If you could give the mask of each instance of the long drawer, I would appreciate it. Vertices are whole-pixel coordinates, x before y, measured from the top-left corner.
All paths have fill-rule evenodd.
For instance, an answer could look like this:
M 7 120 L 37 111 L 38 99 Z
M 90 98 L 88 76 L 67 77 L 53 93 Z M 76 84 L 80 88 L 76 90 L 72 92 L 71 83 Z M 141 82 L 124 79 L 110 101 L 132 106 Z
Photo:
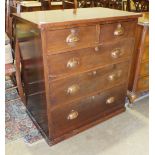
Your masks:
M 132 54 L 133 49 L 131 49 L 133 42 L 133 40 L 131 39 L 127 39 L 116 42 L 112 44 L 106 44 L 95 48 L 89 48 L 78 50 L 76 50 L 72 52 L 65 53 L 53 55 L 47 57 L 48 61 L 48 65 L 50 77 L 53 78 L 54 78 L 65 75 L 66 74 L 70 74 L 80 72 L 87 70 L 104 65 L 114 63 L 116 63 L 128 57 Z
M 71 76 L 67 78 L 61 79 L 62 80 L 51 81 L 50 86 L 50 91 L 51 103 L 54 104 L 61 104 L 65 102 L 70 102 L 76 99 L 83 97 L 92 93 L 113 87 L 118 84 L 122 83 L 127 80 L 128 75 L 128 71 L 129 63 L 128 61 L 125 62 L 113 65 L 109 65 L 106 67 L 91 71 L 87 72 L 77 75 Z
M 83 125 L 95 120 L 98 118 L 104 117 L 105 113 L 110 113 L 117 109 L 124 106 L 126 90 L 126 87 L 123 85 L 116 87 L 104 92 L 100 93 L 96 94 L 98 95 L 88 97 L 80 101 L 74 102 L 70 104 L 64 105 L 53 110 L 52 110 L 50 115 L 52 120 L 51 125 L 54 129 L 54 132 L 52 132 L 54 138 L 58 137 L 65 133 L 69 132 L 82 126 Z
M 100 41 L 101 42 L 112 42 L 116 40 L 127 38 L 131 38 L 134 37 L 135 33 L 134 29 L 136 28 L 136 22 L 120 22 L 116 23 L 106 24 L 101 25 Z
M 62 51 L 69 50 L 77 49 L 86 47 L 91 46 L 96 43 L 97 35 L 96 30 L 96 26 L 94 25 L 95 26 L 91 26 L 77 27 L 65 29 L 53 30 L 47 32 L 47 38 L 46 36 L 47 42 L 47 49 L 49 53 L 57 53 Z

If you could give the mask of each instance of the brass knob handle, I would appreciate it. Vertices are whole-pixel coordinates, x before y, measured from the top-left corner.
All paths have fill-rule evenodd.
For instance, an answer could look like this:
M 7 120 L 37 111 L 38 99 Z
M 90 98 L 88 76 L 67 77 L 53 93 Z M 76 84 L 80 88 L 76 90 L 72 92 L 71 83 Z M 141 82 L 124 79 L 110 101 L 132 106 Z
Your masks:
M 80 89 L 79 85 L 76 84 L 71 86 L 67 89 L 67 94 L 73 95 L 79 91 Z
M 74 110 L 72 110 L 67 117 L 68 120 L 72 120 L 77 118 L 78 116 L 78 112 Z
M 116 73 L 116 75 L 118 78 L 121 77 L 122 73 L 122 70 L 118 70 Z
M 91 96 L 91 100 L 95 100 L 96 97 L 95 96 Z
M 115 97 L 111 97 L 106 100 L 106 104 L 110 104 L 114 103 L 115 99 Z
M 111 73 L 108 77 L 109 81 L 114 81 L 116 78 L 116 74 L 114 72 L 112 75 Z
M 80 63 L 78 58 L 74 58 L 70 59 L 67 63 L 67 68 L 71 69 L 77 67 Z
M 98 52 L 99 51 L 99 47 L 95 47 L 95 51 Z
M 96 70 L 93 71 L 88 73 L 89 76 L 96 76 L 97 72 Z
M 120 70 L 116 71 L 116 72 L 109 75 L 108 77 L 109 81 L 113 81 L 120 77 L 121 77 L 122 74 L 122 70 Z
M 117 49 L 112 50 L 111 55 L 112 58 L 118 58 L 119 57 L 123 54 L 120 48 L 115 48 Z
M 124 29 L 120 23 L 116 26 L 118 27 L 115 29 L 114 34 L 115 36 L 119 36 L 124 34 Z
M 66 41 L 68 43 L 73 43 L 79 41 L 81 39 L 79 39 L 77 31 L 75 29 L 71 29 L 71 33 L 67 36 Z

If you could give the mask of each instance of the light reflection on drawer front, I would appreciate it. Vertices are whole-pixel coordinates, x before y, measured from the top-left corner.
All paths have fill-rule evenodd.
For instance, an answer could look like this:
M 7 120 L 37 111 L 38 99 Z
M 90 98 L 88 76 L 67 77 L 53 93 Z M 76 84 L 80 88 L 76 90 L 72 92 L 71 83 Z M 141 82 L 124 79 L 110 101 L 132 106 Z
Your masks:
M 104 65 L 115 63 L 116 63 L 123 60 L 124 62 L 124 59 L 129 57 L 132 53 L 133 49 L 132 48 L 133 42 L 134 44 L 133 40 L 129 39 L 127 39 L 111 44 L 105 44 L 102 46 L 92 48 L 88 48 L 74 51 L 66 53 L 51 55 L 52 56 L 48 56 L 48 61 L 49 75 L 51 79 L 53 79 L 57 77 L 69 74 L 78 73 L 76 72 L 81 72 L 94 68 Z
M 128 76 L 128 73 L 129 61 L 113 65 L 110 65 L 106 67 L 76 75 L 66 78 L 54 81 L 51 81 L 50 86 L 50 91 L 51 103 L 54 104 L 62 104 L 65 102 L 70 102 L 74 100 L 96 92 L 99 91 L 113 87 L 122 83 L 126 81 Z
M 106 91 L 99 93 L 94 96 L 90 96 L 84 99 L 79 101 L 73 102 L 71 104 L 63 105 L 59 107 L 52 110 L 51 112 L 52 124 L 54 124 L 54 133 L 52 133 L 54 136 L 55 137 L 61 136 L 62 134 L 73 131 L 75 129 L 76 129 L 82 125 L 86 124 L 97 119 L 97 118 L 104 117 L 104 112 L 108 113 L 112 112 L 117 109 L 124 106 L 125 99 L 126 89 L 124 85 L 123 85 L 116 87 Z

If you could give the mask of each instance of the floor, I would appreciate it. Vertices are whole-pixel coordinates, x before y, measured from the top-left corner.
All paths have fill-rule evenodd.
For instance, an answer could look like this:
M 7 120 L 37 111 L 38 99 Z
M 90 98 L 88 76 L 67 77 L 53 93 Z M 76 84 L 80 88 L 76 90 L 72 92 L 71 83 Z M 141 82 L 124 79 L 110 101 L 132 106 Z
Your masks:
M 112 118 L 96 126 L 83 132 L 56 145 L 49 147 L 43 139 L 34 144 L 30 145 L 25 144 L 23 140 L 19 139 L 10 143 L 6 144 L 6 155 L 45 155 L 133 155 L 149 155 L 149 116 L 149 98 L 148 97 L 136 102 L 133 108 L 127 108 L 126 112 Z

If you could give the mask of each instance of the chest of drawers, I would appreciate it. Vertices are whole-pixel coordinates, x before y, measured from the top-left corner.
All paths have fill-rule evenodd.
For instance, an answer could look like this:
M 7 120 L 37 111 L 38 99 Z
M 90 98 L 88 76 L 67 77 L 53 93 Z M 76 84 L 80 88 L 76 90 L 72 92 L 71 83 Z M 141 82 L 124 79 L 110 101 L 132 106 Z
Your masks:
M 14 15 L 14 23 L 16 30 L 16 37 L 19 43 L 21 60 L 23 85 L 25 91 L 26 105 L 28 112 L 50 145 L 55 144 L 88 128 L 126 110 L 124 106 L 128 82 L 129 73 L 135 41 L 135 31 L 137 24 L 137 18 L 141 15 L 132 13 L 109 9 L 101 8 L 85 8 L 83 9 L 78 9 L 77 14 L 73 14 L 73 9 L 66 10 L 23 13 Z M 23 27 L 27 30 L 23 33 Z

